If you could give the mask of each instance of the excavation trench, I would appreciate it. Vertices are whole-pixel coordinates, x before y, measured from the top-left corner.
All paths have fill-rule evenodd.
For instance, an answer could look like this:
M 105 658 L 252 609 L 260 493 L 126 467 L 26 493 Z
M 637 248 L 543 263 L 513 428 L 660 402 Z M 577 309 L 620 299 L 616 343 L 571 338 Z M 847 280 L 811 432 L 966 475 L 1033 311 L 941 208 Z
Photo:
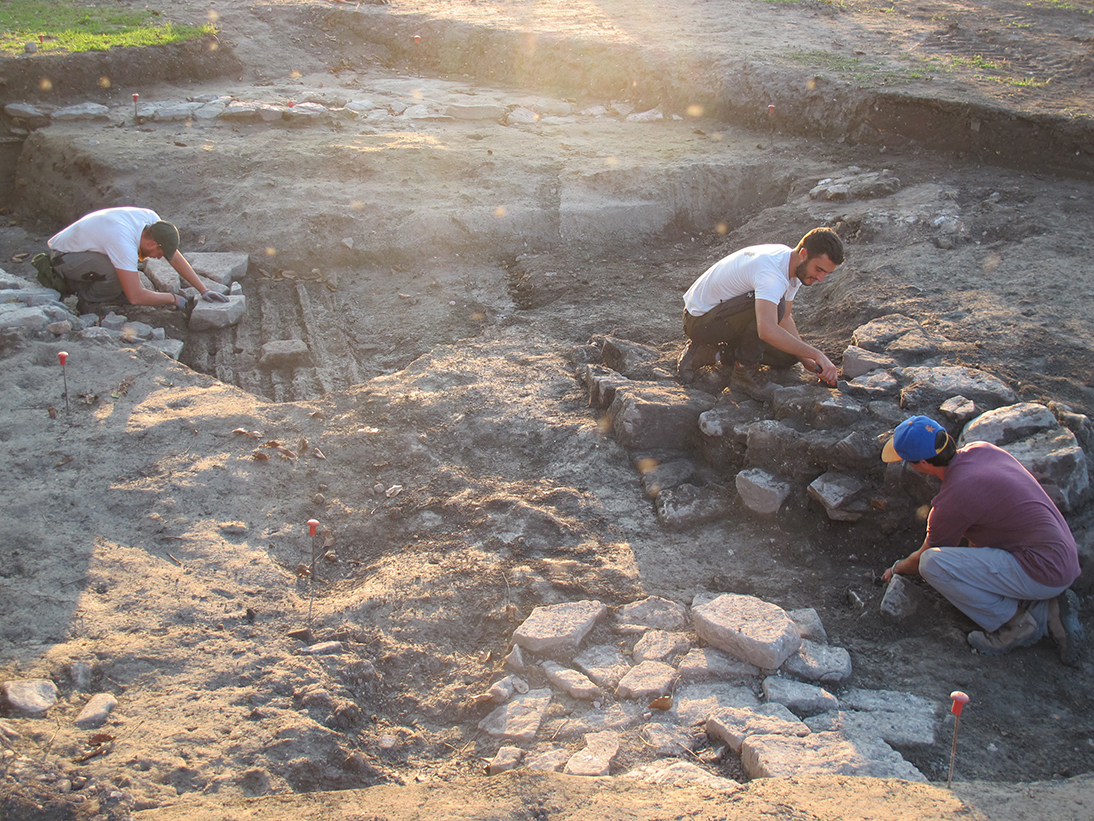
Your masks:
M 821 611 L 826 627 L 854 653 L 858 681 L 941 698 L 957 687 L 997 693 L 999 677 L 1021 678 L 963 730 L 967 772 L 988 779 L 1025 780 L 1092 770 L 1089 695 L 1077 692 L 1047 646 L 1032 648 L 1009 669 L 969 655 L 954 612 L 938 601 L 915 623 L 892 625 L 873 618 L 880 593 L 870 578 L 922 535 L 913 509 L 892 508 L 885 527 L 832 522 L 804 499 L 779 521 L 734 520 L 679 533 L 659 528 L 627 451 L 592 436 L 597 416 L 575 376 L 574 350 L 607 336 L 648 345 L 668 369 L 682 344 L 680 295 L 707 265 L 734 248 L 759 242 L 793 242 L 814 224 L 840 225 L 851 251 L 845 271 L 794 306 L 803 332 L 836 358 L 856 328 L 875 317 L 902 311 L 952 339 L 961 362 L 1007 371 L 1029 399 L 1065 396 L 1080 409 L 1092 396 L 1080 370 L 1088 355 L 1088 296 L 1067 288 L 1044 288 L 1031 262 L 1048 253 L 1070 273 L 1085 271 L 1087 233 L 1076 222 L 1091 209 L 1085 153 L 1075 154 L 1068 129 L 1019 116 L 1012 140 L 998 134 L 1008 116 L 951 103 L 828 88 L 836 104 L 799 94 L 801 77 L 732 65 L 702 53 L 673 69 L 631 44 L 600 46 L 563 38 L 525 36 L 395 15 L 375 17 L 330 11 L 299 18 L 310 36 L 337 36 L 345 69 L 291 80 L 245 84 L 220 75 L 184 89 L 165 85 L 141 93 L 149 102 L 202 94 L 283 105 L 307 92 L 393 104 L 477 102 L 512 109 L 627 101 L 637 109 L 657 105 L 683 118 L 636 124 L 616 115 L 510 125 L 503 120 L 331 118 L 322 122 L 132 121 L 126 89 L 80 89 L 112 106 L 109 122 L 41 127 L 0 156 L 18 156 L 12 183 L 14 210 L 41 238 L 95 207 L 146 204 L 181 227 L 184 252 L 227 251 L 249 253 L 246 315 L 235 328 L 193 334 L 163 312 L 133 313 L 185 341 L 182 363 L 274 403 L 322 405 L 330 422 L 323 487 L 307 475 L 278 514 L 304 521 L 313 514 L 338 533 L 346 574 L 344 611 L 364 625 L 353 641 L 399 636 L 410 645 L 376 656 L 388 682 L 363 709 L 406 724 L 467 718 L 468 686 L 486 669 L 466 662 L 511 629 L 494 605 L 512 599 L 531 609 L 542 590 L 620 603 L 651 590 L 686 601 L 698 590 L 745 592 Z M 851 167 L 894 171 L 905 187 L 891 197 L 850 201 L 809 198 L 814 185 Z M 260 367 L 264 344 L 293 338 L 306 342 L 309 360 L 294 368 Z M 446 664 L 427 646 L 432 637 L 447 647 L 459 639 L 460 672 L 443 692 L 403 684 L 437 680 Z M 291 571 L 300 552 L 295 534 L 260 525 L 262 548 Z M 917 149 L 931 137 L 939 147 L 998 162 L 1001 167 L 958 169 Z M 942 743 L 905 753 L 932 780 L 945 780 Z M 1035 157 L 1075 178 L 1038 184 L 1012 170 Z M 334 782 L 304 771 L 294 790 L 361 783 L 362 776 L 335 768 Z M 393 590 L 428 616 L 402 623 L 385 602 Z M 767 102 L 801 113 L 769 125 Z M 1010 267 L 1006 282 L 983 285 L 1004 259 Z M 436 45 L 425 57 L 412 49 L 414 32 Z M 677 110 L 696 98 L 705 110 L 699 119 Z M 1030 714 L 1029 703 L 1044 705 L 1052 721 Z M 1069 317 L 1057 328 L 1044 324 L 1044 315 Z M 451 633 L 469 620 L 474 637 Z

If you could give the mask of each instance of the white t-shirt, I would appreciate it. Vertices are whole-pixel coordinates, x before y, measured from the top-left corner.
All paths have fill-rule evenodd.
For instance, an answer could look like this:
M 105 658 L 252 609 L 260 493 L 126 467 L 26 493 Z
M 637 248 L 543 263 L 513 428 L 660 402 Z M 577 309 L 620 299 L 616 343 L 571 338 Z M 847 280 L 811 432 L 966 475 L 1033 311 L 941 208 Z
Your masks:
M 50 249 L 61 253 L 96 252 L 106 255 L 117 270 L 137 271 L 139 245 L 143 229 L 160 219 L 156 212 L 149 209 L 132 207 L 118 207 L 100 210 L 88 214 L 50 238 L 47 243 Z
M 696 280 L 684 295 L 685 308 L 693 316 L 702 316 L 722 302 L 751 292 L 755 292 L 755 298 L 778 304 L 782 299 L 792 303 L 802 283 L 795 277 L 789 277 L 789 262 L 794 250 L 785 245 L 771 244 L 747 247 L 737 251 L 714 264 Z

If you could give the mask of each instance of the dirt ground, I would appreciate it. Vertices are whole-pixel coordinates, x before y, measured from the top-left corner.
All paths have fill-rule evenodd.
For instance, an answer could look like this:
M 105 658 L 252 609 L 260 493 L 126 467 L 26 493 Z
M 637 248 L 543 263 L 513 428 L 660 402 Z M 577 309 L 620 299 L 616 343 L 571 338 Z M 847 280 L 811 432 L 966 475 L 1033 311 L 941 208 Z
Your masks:
M 29 277 L 32 270 L 15 258 L 88 209 L 123 203 L 149 205 L 181 226 L 184 249 L 251 253 L 247 320 L 234 331 L 190 337 L 180 365 L 146 350 L 70 340 L 2 339 L 4 544 L 0 544 L 0 678 L 54 678 L 63 698 L 47 719 L 3 718 L 20 735 L 2 744 L 32 764 L 4 762 L 2 818 L 331 816 L 450 818 L 720 817 L 1090 819 L 1094 740 L 1090 653 L 1078 670 L 1062 667 L 1048 643 L 996 660 L 970 653 L 963 618 L 941 600 L 913 624 L 880 621 L 872 574 L 919 543 L 916 521 L 895 533 L 807 518 L 774 526 L 744 518 L 676 534 L 660 528 L 625 451 L 602 433 L 573 372 L 570 350 L 603 333 L 658 346 L 668 366 L 681 347 L 680 295 L 708 264 L 745 243 L 793 241 L 814 224 L 836 224 L 848 243 L 848 264 L 794 305 L 801 329 L 837 360 L 858 325 L 889 312 L 905 313 L 954 342 L 955 360 L 1005 377 L 1023 397 L 1094 413 L 1091 338 L 1094 296 L 1087 277 L 1094 194 L 1084 172 L 1094 25 L 1088 12 L 1060 3 L 787 4 L 708 2 L 393 2 L 381 7 L 289 0 L 235 5 L 143 2 L 187 23 L 215 16 L 239 74 L 139 85 L 143 100 L 214 94 L 285 102 L 306 90 L 530 103 L 547 98 L 609 104 L 610 94 L 577 93 L 560 79 L 513 88 L 485 50 L 471 72 L 439 71 L 442 56 L 418 52 L 412 33 L 515 31 L 572 55 L 602 43 L 605 78 L 619 55 L 650 54 L 722 103 L 696 115 L 647 77 L 614 99 L 680 109 L 681 119 L 639 129 L 616 118 L 525 129 L 439 120 L 395 127 L 266 130 L 221 124 L 56 124 L 26 141 L 0 239 L 0 268 Z M 481 771 L 498 746 L 475 729 L 485 710 L 473 700 L 498 676 L 515 622 L 545 601 L 591 597 L 617 606 L 651 594 L 687 603 L 700 591 L 750 592 L 786 608 L 816 607 L 833 642 L 851 651 L 855 683 L 943 700 L 955 688 L 970 692 L 953 795 L 945 790 L 950 741 L 904 753 L 936 786 L 844 779 L 750 785 L 730 795 L 516 775 L 486 780 Z M 1070 173 L 1026 144 L 1022 162 L 988 165 L 974 147 L 938 153 L 929 135 L 838 118 L 872 101 L 895 112 L 894 96 L 1039 120 L 1045 141 L 1079 147 Z M 558 190 L 614 188 L 675 203 L 681 215 L 674 232 L 635 238 L 587 230 L 588 243 L 559 241 Z M 900 190 L 889 197 L 832 202 L 809 199 L 811 186 L 852 166 L 899 176 Z M 70 724 L 85 700 L 67 671 L 79 659 L 92 663 L 92 688 L 119 698 L 99 744 Z M 264 341 L 305 337 L 316 362 L 291 377 L 264 372 L 255 361 Z M 352 663 L 298 654 L 303 627 L 349 646 Z M 755 64 L 750 104 L 725 105 L 723 70 Z M 835 111 L 786 113 L 802 83 L 832 90 Z M 38 102 L 127 101 L 130 85 L 112 87 Z M 1087 557 L 1094 523 L 1089 505 L 1068 518 Z M 402 39 L 371 36 L 332 13 L 356 14 Z M 137 310 L 131 316 L 186 336 L 177 317 Z M 775 124 L 764 118 L 768 90 L 779 100 Z M 502 201 L 516 227 L 490 221 Z M 1089 562 L 1079 592 L 1089 601 Z

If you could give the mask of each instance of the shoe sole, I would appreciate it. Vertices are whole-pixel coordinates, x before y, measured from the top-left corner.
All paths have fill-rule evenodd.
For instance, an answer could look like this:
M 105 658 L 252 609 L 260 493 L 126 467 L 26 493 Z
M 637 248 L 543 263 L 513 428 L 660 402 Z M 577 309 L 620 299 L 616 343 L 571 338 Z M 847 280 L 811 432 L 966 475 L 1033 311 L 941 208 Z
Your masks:
M 967 635 L 967 640 L 971 647 L 978 652 L 984 655 L 993 656 L 1000 656 L 1005 655 L 1016 649 L 1030 646 L 1036 643 L 1038 639 L 1035 633 L 1029 637 L 1024 639 L 1014 641 L 1005 647 L 996 647 L 986 642 L 987 634 L 982 631 L 975 631 Z M 984 637 L 985 642 L 982 647 L 978 642 L 982 639 L 974 639 L 974 637 Z
M 1085 635 L 1078 616 L 1078 603 L 1076 594 L 1072 590 L 1068 590 L 1058 598 L 1060 620 L 1064 630 L 1065 639 L 1060 644 L 1060 651 L 1061 661 L 1068 666 L 1077 666 L 1081 652 L 1081 646 Z

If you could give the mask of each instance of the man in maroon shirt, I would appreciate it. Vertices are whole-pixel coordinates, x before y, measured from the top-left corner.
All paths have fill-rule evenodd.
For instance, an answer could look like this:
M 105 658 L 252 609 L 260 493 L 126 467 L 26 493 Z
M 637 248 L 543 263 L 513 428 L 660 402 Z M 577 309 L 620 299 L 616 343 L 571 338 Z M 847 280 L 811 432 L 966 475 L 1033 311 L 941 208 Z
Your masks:
M 987 442 L 974 442 L 959 450 L 944 427 L 926 416 L 914 416 L 897 427 L 881 458 L 887 462 L 905 461 L 916 471 L 939 478 L 943 486 L 934 498 L 923 545 L 911 555 L 894 563 L 881 577 L 888 582 L 894 573 L 920 575 L 984 630 L 969 633 L 968 642 L 979 652 L 996 656 L 1036 642 L 1047 633 L 1060 645 L 1061 658 L 1067 665 L 1077 664 L 1083 636 L 1076 595 L 1068 588 L 1080 574 L 1076 543 L 1067 523 L 1035 478 L 1008 452 Z M 967 539 L 968 547 L 958 546 Z

